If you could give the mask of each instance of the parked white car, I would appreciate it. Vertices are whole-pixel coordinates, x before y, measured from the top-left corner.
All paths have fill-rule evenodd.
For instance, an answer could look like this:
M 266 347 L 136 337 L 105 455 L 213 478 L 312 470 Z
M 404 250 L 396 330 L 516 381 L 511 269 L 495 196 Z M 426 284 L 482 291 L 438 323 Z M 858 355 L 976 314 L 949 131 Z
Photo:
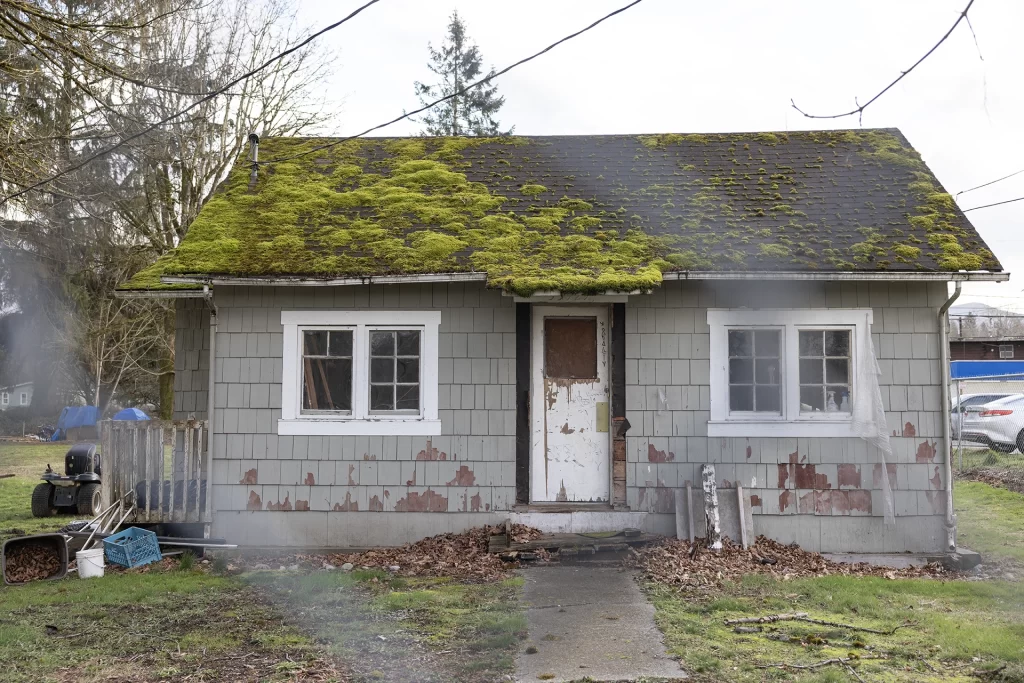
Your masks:
M 963 440 L 981 444 L 1004 453 L 1012 453 L 1015 449 L 1024 453 L 1024 394 L 1013 394 L 979 405 L 972 405 L 959 411 L 959 426 Z

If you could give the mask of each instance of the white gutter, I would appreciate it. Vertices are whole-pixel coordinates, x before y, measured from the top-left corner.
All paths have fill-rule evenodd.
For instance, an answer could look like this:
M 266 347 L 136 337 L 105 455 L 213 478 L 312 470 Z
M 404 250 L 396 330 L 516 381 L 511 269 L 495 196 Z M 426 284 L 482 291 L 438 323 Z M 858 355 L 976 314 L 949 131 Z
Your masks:
M 957 520 L 953 506 L 952 439 L 950 413 L 951 409 L 949 389 L 951 381 L 951 376 L 949 357 L 948 323 L 947 312 L 951 305 L 957 300 L 961 293 L 961 282 L 956 280 L 954 292 L 940 308 L 938 312 L 938 319 L 940 331 L 940 358 L 943 380 L 942 384 L 941 399 L 943 419 L 943 435 L 946 488 L 946 507 L 945 524 L 947 541 L 946 545 L 947 551 L 954 552 L 956 548 L 956 528 Z
M 201 293 L 210 310 L 210 339 L 209 344 L 207 414 L 207 449 L 206 472 L 206 517 L 209 521 L 205 528 L 206 538 L 209 535 L 213 520 L 212 513 L 213 484 L 212 479 L 212 465 L 214 457 L 214 425 L 216 342 L 218 321 L 217 316 L 217 308 L 213 300 L 213 293 L 205 284 Z
M 662 274 L 663 281 L 688 280 L 730 280 L 734 281 L 753 280 L 822 281 L 929 281 L 933 282 L 972 281 L 1000 282 L 1009 280 L 1010 273 L 981 271 L 935 272 L 897 271 L 883 272 L 825 271 L 757 271 L 733 272 L 699 271 L 671 271 Z M 379 284 L 424 283 L 487 281 L 487 273 L 471 272 L 404 275 L 390 275 L 332 278 L 323 278 L 296 276 L 264 276 L 242 277 L 197 275 L 161 276 L 161 282 L 168 284 L 180 284 L 238 286 L 269 285 L 280 286 L 341 286 Z
M 114 298 L 121 299 L 169 299 L 192 298 L 204 298 L 205 296 L 202 290 L 196 289 L 192 290 L 114 290 Z

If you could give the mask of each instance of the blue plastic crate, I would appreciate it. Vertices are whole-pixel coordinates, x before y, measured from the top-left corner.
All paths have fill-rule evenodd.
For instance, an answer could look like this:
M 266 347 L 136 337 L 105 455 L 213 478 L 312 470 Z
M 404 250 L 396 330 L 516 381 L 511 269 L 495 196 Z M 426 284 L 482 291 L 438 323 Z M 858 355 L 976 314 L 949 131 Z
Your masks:
M 108 561 L 129 568 L 141 566 L 161 560 L 162 556 L 156 534 L 150 531 L 134 527 L 129 528 L 103 540 L 105 556 Z

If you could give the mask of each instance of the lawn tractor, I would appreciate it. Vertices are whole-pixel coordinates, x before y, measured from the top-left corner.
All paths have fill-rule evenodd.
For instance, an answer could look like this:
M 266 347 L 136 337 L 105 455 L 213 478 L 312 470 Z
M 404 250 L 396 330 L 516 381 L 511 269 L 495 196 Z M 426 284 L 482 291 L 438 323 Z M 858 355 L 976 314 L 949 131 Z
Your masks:
M 65 456 L 64 475 L 59 474 L 53 470 L 49 464 L 41 478 L 44 482 L 37 485 L 32 493 L 31 508 L 34 517 L 50 517 L 58 512 L 75 513 L 90 518 L 94 517 L 103 511 L 103 496 L 101 488 L 101 475 L 100 458 L 95 445 L 82 443 L 72 446 Z

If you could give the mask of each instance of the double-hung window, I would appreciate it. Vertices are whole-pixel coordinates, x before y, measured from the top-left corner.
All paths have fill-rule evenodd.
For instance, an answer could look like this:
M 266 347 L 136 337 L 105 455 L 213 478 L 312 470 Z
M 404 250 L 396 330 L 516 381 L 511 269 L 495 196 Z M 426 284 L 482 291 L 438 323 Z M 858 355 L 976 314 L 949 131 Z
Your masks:
M 4 405 L 4 406 L 8 405 L 10 401 L 8 392 L 0 392 L 0 405 Z
M 869 338 L 871 311 L 867 309 L 788 309 L 756 310 L 712 309 L 707 312 L 710 330 L 711 388 L 711 412 L 708 436 L 849 436 L 854 434 L 852 418 L 857 401 L 870 400 L 869 388 L 857 386 L 857 369 L 872 367 L 871 348 L 863 341 Z
M 345 311 L 282 311 L 283 339 L 282 414 L 277 433 L 286 435 L 440 435 L 437 405 L 439 311 Z
M 20 404 L 21 406 L 25 406 L 29 405 L 28 397 L 28 393 L 26 392 L 21 392 L 20 397 Z

